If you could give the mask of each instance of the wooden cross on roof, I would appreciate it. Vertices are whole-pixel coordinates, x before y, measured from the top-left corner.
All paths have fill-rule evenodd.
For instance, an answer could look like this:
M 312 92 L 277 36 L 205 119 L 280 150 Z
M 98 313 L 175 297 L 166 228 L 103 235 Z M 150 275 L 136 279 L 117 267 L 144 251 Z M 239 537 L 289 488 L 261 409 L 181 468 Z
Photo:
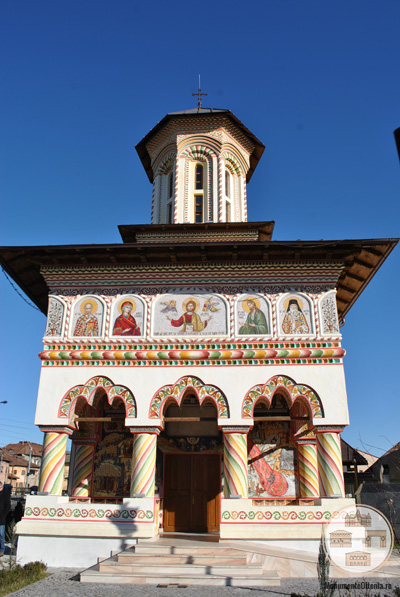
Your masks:
M 192 93 L 192 96 L 198 96 L 198 108 L 201 108 L 202 106 L 202 97 L 200 96 L 205 96 L 209 95 L 207 93 L 203 93 L 201 92 L 200 79 L 200 74 L 199 77 L 199 87 L 197 92 L 196 93 Z

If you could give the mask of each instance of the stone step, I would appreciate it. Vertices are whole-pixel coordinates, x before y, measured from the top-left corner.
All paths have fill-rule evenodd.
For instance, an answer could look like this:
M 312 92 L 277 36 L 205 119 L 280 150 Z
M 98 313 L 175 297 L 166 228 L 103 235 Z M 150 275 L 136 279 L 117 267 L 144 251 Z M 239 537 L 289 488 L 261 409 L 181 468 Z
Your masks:
M 214 554 L 202 555 L 193 554 L 177 555 L 166 554 L 162 555 L 132 554 L 127 554 L 123 552 L 117 556 L 117 561 L 123 565 L 133 563 L 156 563 L 160 566 L 170 563 L 173 564 L 182 564 L 227 565 L 234 565 L 238 566 L 247 564 L 247 555 L 242 553 L 235 554 L 221 555 L 218 553 Z
M 101 573 L 92 568 L 80 574 L 80 582 L 90 583 L 113 584 L 138 584 L 167 585 L 173 587 L 174 585 L 187 586 L 197 585 L 210 586 L 224 586 L 247 587 L 270 586 L 280 586 L 280 579 L 278 574 L 274 572 L 262 575 L 245 576 L 239 572 L 234 576 L 223 576 L 216 574 L 206 576 L 193 574 L 178 575 L 168 575 L 168 577 L 162 572 L 155 574 L 136 574 L 138 575 L 125 574 Z
M 184 576 L 188 574 L 199 576 L 217 575 L 220 576 L 234 577 L 238 574 L 243 577 L 252 576 L 259 576 L 263 574 L 262 567 L 255 565 L 249 565 L 239 568 L 235 565 L 222 565 L 178 564 L 163 564 L 161 568 L 157 563 L 151 564 L 134 563 L 126 564 L 121 564 L 118 562 L 108 560 L 99 564 L 98 569 L 100 573 L 107 573 L 121 575 L 128 575 L 132 574 L 137 575 L 153 575 L 161 572 L 167 578 L 174 576 Z
M 216 547 L 217 544 L 214 544 L 214 547 L 202 547 L 194 545 L 163 545 L 155 543 L 151 544 L 139 544 L 124 552 L 125 553 L 134 551 L 135 554 L 140 554 L 163 555 L 167 554 L 176 555 L 186 555 L 189 553 L 199 555 L 214 555 L 217 553 L 223 555 L 227 555 L 238 552 L 232 548 Z

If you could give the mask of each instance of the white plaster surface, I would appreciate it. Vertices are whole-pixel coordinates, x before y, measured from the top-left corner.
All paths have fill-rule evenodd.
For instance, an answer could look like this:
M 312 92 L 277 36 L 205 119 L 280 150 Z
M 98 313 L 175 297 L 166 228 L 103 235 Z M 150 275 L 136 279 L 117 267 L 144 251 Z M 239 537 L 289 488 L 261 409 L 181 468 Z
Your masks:
M 90 536 L 84 537 L 30 536 L 19 536 L 17 554 L 17 561 L 22 565 L 32 561 L 43 561 L 47 566 L 58 567 L 77 567 L 81 568 L 91 566 L 97 563 L 97 557 L 111 557 L 111 552 L 120 551 L 136 543 L 135 539 L 117 538 L 102 538 Z
M 116 385 L 123 385 L 130 389 L 135 398 L 137 406 L 137 417 L 134 425 L 157 425 L 158 419 L 148 419 L 149 406 L 153 395 L 164 385 L 173 384 L 184 375 L 197 376 L 206 384 L 217 386 L 225 395 L 229 403 L 230 417 L 220 422 L 229 425 L 246 425 L 250 421 L 241 419 L 241 408 L 244 397 L 250 388 L 257 384 L 263 384 L 276 374 L 291 377 L 296 383 L 310 386 L 320 396 L 326 417 L 314 420 L 315 424 L 328 425 L 348 425 L 349 419 L 343 365 L 281 365 L 266 366 L 234 366 L 142 367 L 105 366 L 93 367 L 42 367 L 35 422 L 38 425 L 65 425 L 67 420 L 57 416 L 59 405 L 64 395 L 76 385 L 84 384 L 94 376 L 106 376 Z

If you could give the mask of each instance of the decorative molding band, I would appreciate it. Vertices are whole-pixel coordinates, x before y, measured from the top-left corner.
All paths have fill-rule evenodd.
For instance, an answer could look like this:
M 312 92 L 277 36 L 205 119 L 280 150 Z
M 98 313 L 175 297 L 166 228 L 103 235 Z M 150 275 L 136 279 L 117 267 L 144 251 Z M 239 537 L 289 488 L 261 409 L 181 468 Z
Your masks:
M 286 521 L 292 523 L 322 522 L 326 522 L 332 519 L 337 520 L 345 517 L 346 513 L 338 511 L 300 511 L 289 510 L 277 511 L 270 510 L 266 511 L 231 511 L 225 510 L 221 516 L 222 523 L 225 521 L 240 523 L 241 522 L 253 522 L 256 524 L 268 522 L 270 523 Z
M 40 432 L 41 431 L 45 433 L 49 433 L 66 434 L 67 436 L 71 436 L 76 430 L 75 427 L 72 427 L 64 425 L 39 425 Z
M 249 432 L 251 427 L 249 426 L 230 426 L 220 425 L 219 427 L 222 432 L 225 433 L 246 434 L 245 435 Z
M 209 350 L 205 349 L 173 350 L 72 350 L 46 350 L 38 354 L 42 361 L 97 361 L 101 362 L 108 361 L 149 361 L 174 362 L 179 361 L 183 362 L 210 361 L 246 361 L 257 362 L 261 360 L 275 360 L 273 361 L 300 359 L 302 363 L 304 359 L 311 360 L 342 359 L 345 354 L 345 350 L 341 348 L 331 348 L 293 349 L 225 349 Z
M 314 434 L 325 433 L 342 433 L 346 426 L 344 425 L 315 425 L 311 428 Z
M 276 360 L 272 359 L 268 360 L 207 360 L 201 361 L 185 360 L 176 360 L 167 362 L 162 360 L 146 361 L 116 360 L 106 360 L 102 361 L 98 360 L 73 361 L 71 360 L 42 361 L 42 367 L 72 367 L 76 366 L 83 367 L 91 367 L 101 365 L 109 367 L 165 367 L 167 363 L 170 366 L 250 366 L 248 365 L 259 366 L 290 365 L 304 365 L 308 364 L 317 365 L 338 365 L 342 364 L 342 359 L 286 359 Z
M 227 262 L 204 266 L 204 264 L 174 264 L 119 266 L 113 268 L 102 266 L 90 266 L 58 267 L 54 266 L 42 267 L 41 271 L 50 289 L 50 293 L 68 296 L 93 293 L 104 294 L 126 293 L 130 287 L 140 294 L 157 294 L 163 292 L 159 287 L 165 285 L 165 292 L 180 285 L 193 288 L 197 286 L 212 288 L 217 292 L 223 292 L 224 284 L 228 288 L 239 288 L 238 292 L 243 292 L 243 287 L 233 285 L 244 285 L 248 288 L 255 285 L 259 292 L 274 293 L 299 291 L 317 293 L 333 289 L 343 268 L 342 264 L 334 262 L 295 263 L 281 262 L 274 263 L 254 262 L 244 263 L 239 261 L 234 264 Z M 268 285 L 264 282 L 268 278 Z
M 259 235 L 258 231 L 238 231 L 198 232 L 194 231 L 177 233 L 175 232 L 164 232 L 151 233 L 136 233 L 136 241 L 141 244 L 155 244 L 168 242 L 183 243 L 214 242 L 223 241 L 225 242 L 234 241 L 238 242 L 243 241 L 257 241 Z
M 55 520 L 60 520 L 64 522 L 71 522 L 80 521 L 89 522 L 108 521 L 112 523 L 138 521 L 148 522 L 154 520 L 154 514 L 151 510 L 131 509 L 117 509 L 111 510 L 110 508 L 104 509 L 100 506 L 93 505 L 81 507 L 81 505 L 73 504 L 72 507 L 45 507 L 41 508 L 37 507 L 28 507 L 25 509 L 24 518 L 29 520 L 36 519 Z
M 132 434 L 141 434 L 139 433 L 148 434 L 159 435 L 160 433 L 160 429 L 159 427 L 147 426 L 129 426 L 129 429 Z

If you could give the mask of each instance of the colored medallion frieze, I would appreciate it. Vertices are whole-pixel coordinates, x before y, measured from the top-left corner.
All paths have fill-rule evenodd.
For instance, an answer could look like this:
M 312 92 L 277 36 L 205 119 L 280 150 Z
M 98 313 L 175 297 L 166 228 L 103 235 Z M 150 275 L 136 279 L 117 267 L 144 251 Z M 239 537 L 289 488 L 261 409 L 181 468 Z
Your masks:
M 188 362 L 193 362 L 201 364 L 207 362 L 234 362 L 238 361 L 251 364 L 263 361 L 279 362 L 283 361 L 288 362 L 295 360 L 299 362 L 312 362 L 316 360 L 320 362 L 340 362 L 345 354 L 345 350 L 339 347 L 287 348 L 243 348 L 191 349 L 173 348 L 153 350 L 135 350 L 115 349 L 110 346 L 107 350 L 96 348 L 90 348 L 78 350 L 64 346 L 63 350 L 57 347 L 51 350 L 45 350 L 39 354 L 43 362 L 91 362 L 95 361 L 101 363 L 109 362 L 119 364 L 123 362 L 146 362 L 150 364 L 154 362 L 174 363 L 178 361 L 183 363 Z

